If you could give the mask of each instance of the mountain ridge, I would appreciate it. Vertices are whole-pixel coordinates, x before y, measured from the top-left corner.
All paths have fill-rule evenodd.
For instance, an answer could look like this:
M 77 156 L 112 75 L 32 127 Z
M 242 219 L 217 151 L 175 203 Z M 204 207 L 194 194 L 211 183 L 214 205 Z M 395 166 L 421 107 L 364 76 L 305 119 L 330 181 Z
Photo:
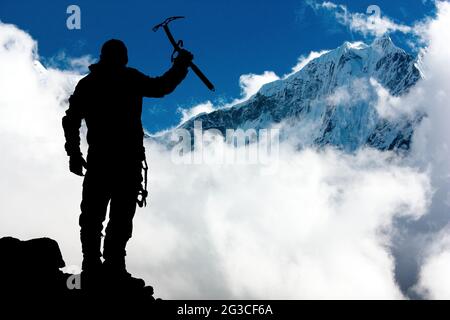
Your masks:
M 309 62 L 301 69 L 288 77 L 263 85 L 257 93 L 245 101 L 227 108 L 217 109 L 209 113 L 202 113 L 181 124 L 178 128 L 188 129 L 192 133 L 195 121 L 201 121 L 203 130 L 216 129 L 225 134 L 226 129 L 263 129 L 281 125 L 281 139 L 285 140 L 294 138 L 299 147 L 332 145 L 347 151 L 354 151 L 363 146 L 368 146 L 383 150 L 408 150 L 416 124 L 421 121 L 422 115 L 416 115 L 412 118 L 402 117 L 393 120 L 382 117 L 378 112 L 376 106 L 378 98 L 377 91 L 378 86 L 382 86 L 393 96 L 400 96 L 407 93 L 422 76 L 416 63 L 416 59 L 394 44 L 388 34 L 376 39 L 369 45 L 359 42 L 345 42 L 339 47 L 325 53 Z

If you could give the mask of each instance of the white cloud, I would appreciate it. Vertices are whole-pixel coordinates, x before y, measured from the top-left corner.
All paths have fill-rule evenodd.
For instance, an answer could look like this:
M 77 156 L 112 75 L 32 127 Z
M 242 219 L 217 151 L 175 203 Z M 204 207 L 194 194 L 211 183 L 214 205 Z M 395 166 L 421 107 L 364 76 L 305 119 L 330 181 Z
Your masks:
M 450 189 L 450 128 L 448 124 L 450 117 L 450 71 L 445 66 L 449 65 L 450 49 L 450 44 L 448 40 L 450 35 L 450 2 L 437 2 L 438 12 L 436 19 L 429 22 L 425 39 L 429 44 L 422 62 L 422 67 L 426 78 L 419 85 L 417 94 L 412 93 L 417 104 L 421 105 L 428 116 L 415 133 L 415 139 L 414 150 L 416 158 L 422 167 L 429 167 L 435 193 L 433 200 L 433 209 L 430 213 L 430 218 L 427 222 L 432 225 L 438 221 L 440 225 L 449 221 L 450 205 L 449 201 Z M 448 269 L 443 271 L 442 266 L 448 263 L 448 244 L 442 251 L 428 257 L 422 270 L 420 283 L 423 287 L 428 289 L 429 297 L 440 298 L 449 297 L 448 292 L 443 289 L 443 285 L 450 283 Z M 448 239 L 448 227 L 444 233 L 443 239 Z M 440 278 L 440 285 L 436 282 Z
M 301 55 L 298 59 L 297 64 L 293 67 L 292 68 L 291 72 L 283 76 L 282 78 L 285 79 L 301 70 L 302 69 L 311 61 L 319 57 L 328 52 L 330 51 L 328 50 L 323 50 L 319 52 L 313 51 L 311 51 L 306 57 L 305 55 Z
M 368 16 L 364 14 L 353 13 L 348 16 L 347 17 L 343 16 L 341 21 L 349 26 L 352 31 L 356 31 L 360 32 L 365 35 L 372 34 L 370 35 L 380 36 L 386 33 L 395 31 L 405 33 L 412 33 L 412 28 L 406 25 L 398 24 L 394 22 L 388 17 Z
M 135 272 L 156 280 L 156 288 L 164 297 L 177 298 L 377 298 L 399 299 L 403 297 L 394 280 L 394 260 L 387 248 L 391 242 L 392 222 L 393 217 L 405 216 L 416 219 L 426 211 L 429 187 L 426 175 L 389 160 L 391 155 L 365 149 L 353 156 L 345 155 L 330 149 L 324 152 L 308 150 L 298 153 L 285 144 L 281 152 L 277 172 L 272 175 L 260 175 L 258 166 L 252 165 L 206 166 L 174 165 L 170 160 L 170 154 L 153 145 L 148 145 L 152 158 L 152 198 L 149 213 L 137 214 L 135 226 L 136 238 L 132 240 L 129 255 Z M 148 255 L 141 254 L 144 247 L 148 247 Z M 163 248 L 152 248 L 158 242 Z
M 446 300 L 450 299 L 450 278 L 444 276 L 447 274 L 450 267 L 450 249 L 446 250 L 431 257 L 430 258 L 421 269 L 419 293 L 420 293 L 425 297 L 429 299 L 435 299 Z
M 447 300 L 450 299 L 450 278 L 448 275 L 448 271 L 450 267 L 450 232 L 449 228 L 445 228 L 440 232 L 433 236 L 432 244 L 428 250 L 424 254 L 423 262 L 420 270 L 418 283 L 414 288 L 415 291 L 421 295 L 429 299 L 443 299 Z
M 182 116 L 181 123 L 185 122 L 191 118 L 203 113 L 209 113 L 215 110 L 214 106 L 211 101 L 207 101 L 207 102 L 199 104 L 189 109 L 187 109 L 179 108 L 179 112 L 181 112 Z
M 450 127 L 447 122 L 450 117 L 450 71 L 446 67 L 450 62 L 450 45 L 448 41 L 450 34 L 450 3 L 437 1 L 437 17 L 419 23 L 420 27 L 421 42 L 427 44 L 426 48 L 421 51 L 418 65 L 424 77 L 410 91 L 407 95 L 399 97 L 393 97 L 384 89 L 375 83 L 378 96 L 377 111 L 383 116 L 390 118 L 408 116 L 418 112 L 427 115 L 413 133 L 412 154 L 409 161 L 417 167 L 428 171 L 434 191 L 432 202 L 429 213 L 420 220 L 409 232 L 406 242 L 419 244 L 407 253 L 418 257 L 419 263 L 425 258 L 425 264 L 421 267 L 419 291 L 430 298 L 437 298 L 447 296 L 443 286 L 449 283 L 450 277 L 443 267 L 448 261 L 448 246 L 440 245 L 439 237 L 443 238 L 448 239 L 448 227 L 444 229 L 449 222 L 450 202 Z M 443 229 L 438 238 L 433 233 Z M 427 245 L 431 246 L 430 250 L 425 249 Z M 428 239 L 424 244 L 423 238 Z M 434 249 L 440 247 L 441 251 Z
M 45 60 L 45 64 L 49 67 L 55 69 L 61 69 L 79 74 L 86 74 L 89 70 L 88 66 L 94 63 L 97 60 L 90 55 L 86 55 L 79 57 L 71 57 L 67 55 L 65 51 L 61 51 L 56 55 L 50 58 Z
M 370 97 L 369 88 L 369 84 L 367 80 L 363 78 L 357 78 L 350 83 L 346 86 L 341 86 L 336 88 L 332 94 L 326 98 L 327 103 L 334 106 L 341 105 L 352 106 L 359 102 L 363 101 L 368 102 Z
M 389 119 L 393 119 L 403 114 L 413 114 L 418 110 L 412 107 L 405 104 L 406 97 L 401 97 L 393 96 L 389 93 L 388 89 L 384 88 L 380 83 L 371 77 L 370 83 L 376 91 L 377 97 L 377 101 L 375 107 L 380 117 Z
M 84 55 L 84 56 L 73 58 L 69 58 L 69 62 L 71 69 L 81 74 L 87 73 L 89 69 L 88 67 L 96 61 L 92 56 L 88 55 Z
M 320 5 L 324 8 L 329 9 L 334 9 L 338 8 L 338 5 L 335 4 L 331 2 L 327 1 L 324 2 Z
M 418 283 L 414 289 L 421 295 L 429 299 L 443 299 L 447 300 L 450 299 L 450 277 L 448 273 L 450 269 L 450 230 L 444 229 L 443 231 L 434 237 L 432 246 L 426 256 L 420 270 Z
M 339 87 L 326 99 L 329 104 L 334 105 L 338 105 L 347 104 L 351 102 L 352 98 L 347 87 Z
M 63 72 L 56 69 L 46 69 L 39 63 L 36 50 L 37 44 L 28 34 L 12 25 L 0 23 L 0 86 L 2 94 L 0 96 L 0 148 L 2 152 L 0 159 L 0 168 L 2 175 L 0 182 L 1 203 L 0 208 L 0 234 L 15 236 L 25 239 L 34 237 L 47 236 L 58 239 L 67 261 L 78 261 L 80 246 L 76 240 L 79 234 L 77 225 L 79 201 L 79 190 L 80 180 L 67 174 L 67 159 L 63 149 L 64 139 L 62 132 L 61 120 L 66 104 L 66 100 L 80 76 L 71 72 Z
M 343 5 L 339 5 L 332 2 L 327 1 L 320 3 L 310 1 L 308 3 L 316 12 L 319 10 L 326 10 L 332 12 L 338 22 L 350 28 L 350 30 L 362 33 L 364 35 L 371 35 L 380 36 L 388 32 L 395 32 L 410 33 L 414 31 L 412 27 L 405 25 L 396 23 L 391 19 L 376 12 L 380 7 L 372 7 L 375 9 L 375 13 L 370 12 L 366 13 L 353 13 L 348 10 L 347 6 Z
M 274 72 L 270 71 L 265 71 L 262 75 L 254 74 L 247 74 L 241 75 L 239 81 L 241 89 L 242 96 L 242 100 L 246 100 L 258 92 L 259 90 L 264 84 L 272 82 L 280 79 Z

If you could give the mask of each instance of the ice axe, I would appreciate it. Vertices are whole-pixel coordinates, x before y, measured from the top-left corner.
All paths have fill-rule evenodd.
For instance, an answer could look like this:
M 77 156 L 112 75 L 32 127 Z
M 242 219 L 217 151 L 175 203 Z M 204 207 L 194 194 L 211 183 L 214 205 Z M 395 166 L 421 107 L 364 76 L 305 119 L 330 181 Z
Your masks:
M 183 40 L 176 41 L 173 36 L 169 29 L 168 24 L 174 20 L 184 18 L 184 16 L 174 16 L 166 19 L 161 23 L 153 27 L 152 31 L 156 32 L 162 27 L 166 34 L 170 42 L 174 48 L 174 52 L 172 56 L 173 59 L 175 52 L 179 52 L 183 46 Z M 197 66 L 192 62 L 190 62 L 189 66 L 200 79 L 211 91 L 215 91 L 214 86 Z

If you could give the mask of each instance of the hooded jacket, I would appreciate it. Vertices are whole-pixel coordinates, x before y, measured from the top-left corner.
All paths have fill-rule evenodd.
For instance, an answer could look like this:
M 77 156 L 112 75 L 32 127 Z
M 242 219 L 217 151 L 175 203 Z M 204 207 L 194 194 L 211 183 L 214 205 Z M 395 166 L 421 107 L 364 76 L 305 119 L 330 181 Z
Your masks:
M 69 156 L 80 155 L 80 129 L 83 118 L 87 127 L 87 141 L 89 146 L 88 157 L 88 165 L 92 158 L 101 161 L 114 159 L 125 160 L 142 160 L 144 156 L 143 138 L 144 134 L 141 119 L 143 97 L 160 98 L 172 92 L 187 75 L 189 62 L 182 59 L 175 59 L 174 64 L 165 74 L 159 77 L 149 77 L 135 69 L 123 66 L 113 66 L 100 62 L 89 67 L 90 73 L 79 81 L 74 92 L 69 99 L 69 107 L 62 121 L 66 141 L 65 150 Z

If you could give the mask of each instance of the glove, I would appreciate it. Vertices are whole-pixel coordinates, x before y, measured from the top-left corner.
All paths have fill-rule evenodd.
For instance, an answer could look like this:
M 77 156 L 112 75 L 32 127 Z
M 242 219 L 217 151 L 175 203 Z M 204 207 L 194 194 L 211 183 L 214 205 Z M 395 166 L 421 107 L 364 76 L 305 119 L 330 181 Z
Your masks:
M 174 62 L 177 63 L 188 65 L 193 59 L 194 57 L 192 53 L 184 49 L 181 49 L 178 53 L 177 57 L 175 58 Z
M 83 171 L 83 166 L 86 170 L 87 166 L 87 163 L 80 153 L 76 155 L 74 155 L 70 156 L 69 163 L 69 170 L 73 173 L 79 176 L 84 176 Z

